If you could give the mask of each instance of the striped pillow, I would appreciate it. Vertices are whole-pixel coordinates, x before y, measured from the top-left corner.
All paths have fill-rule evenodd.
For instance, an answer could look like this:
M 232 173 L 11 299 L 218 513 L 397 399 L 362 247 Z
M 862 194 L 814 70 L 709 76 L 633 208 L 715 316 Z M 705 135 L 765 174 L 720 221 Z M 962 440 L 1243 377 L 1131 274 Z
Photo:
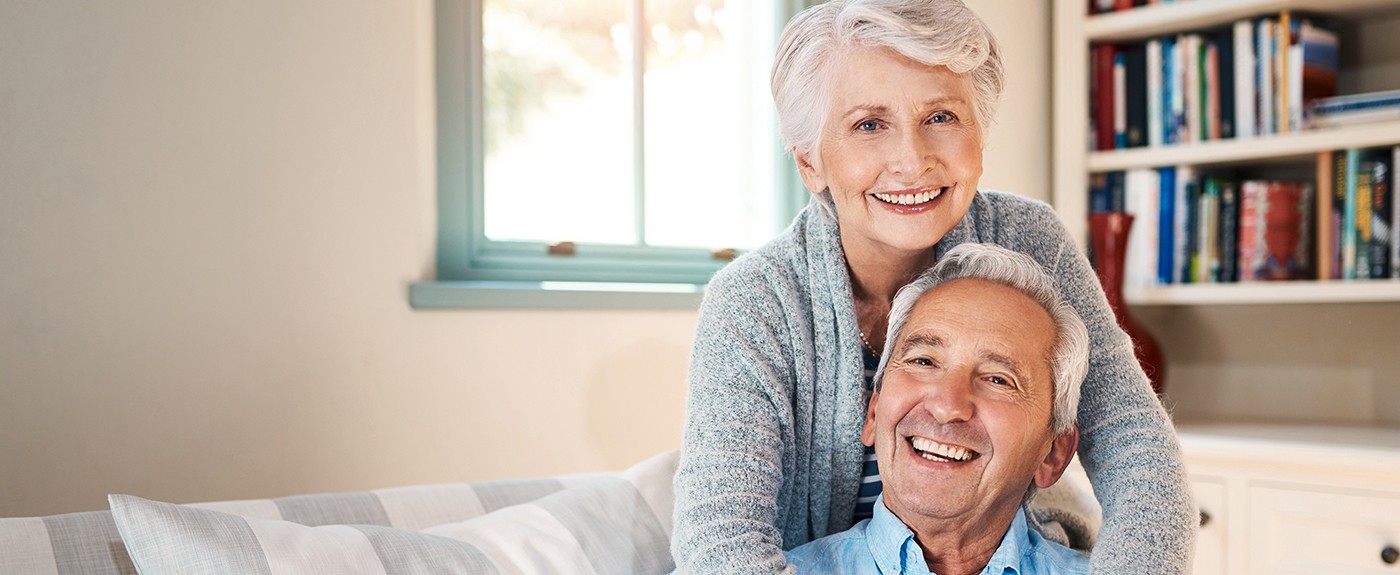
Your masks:
M 678 453 L 670 452 L 645 461 L 619 475 L 599 478 L 525 503 L 507 507 L 470 520 L 440 525 L 421 531 L 374 525 L 337 524 L 314 527 L 284 520 L 230 514 L 203 508 L 156 502 L 125 495 L 113 495 L 110 499 L 114 519 L 136 567 L 144 574 L 185 573 L 372 573 L 378 575 L 433 573 L 665 573 L 673 570 L 669 549 L 672 496 L 670 487 Z
M 646 461 L 622 474 L 589 474 L 545 478 L 402 487 L 355 493 L 303 495 L 271 499 L 188 504 L 185 508 L 210 510 L 255 519 L 286 521 L 311 526 L 346 524 L 373 525 L 411 531 L 476 518 L 508 507 L 577 488 L 604 478 L 631 477 L 652 503 L 665 506 L 665 527 L 669 533 L 671 483 L 675 455 L 674 451 Z M 37 517 L 0 519 L 0 575 L 42 574 L 129 575 L 137 573 L 109 510 Z M 639 477 L 650 471 L 655 477 Z

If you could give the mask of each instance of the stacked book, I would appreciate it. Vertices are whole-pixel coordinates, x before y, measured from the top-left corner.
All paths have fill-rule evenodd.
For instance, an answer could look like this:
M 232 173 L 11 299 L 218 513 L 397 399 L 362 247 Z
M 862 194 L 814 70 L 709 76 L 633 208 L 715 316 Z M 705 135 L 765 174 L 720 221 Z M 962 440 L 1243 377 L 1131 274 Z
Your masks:
M 1297 131 L 1306 126 L 1305 111 L 1318 99 L 1336 96 L 1338 61 L 1338 34 L 1315 19 L 1284 11 L 1275 17 L 1240 20 L 1228 27 L 1151 39 L 1142 43 L 1096 44 L 1090 47 L 1090 92 L 1091 150 L 1103 150 L 1166 145 Z

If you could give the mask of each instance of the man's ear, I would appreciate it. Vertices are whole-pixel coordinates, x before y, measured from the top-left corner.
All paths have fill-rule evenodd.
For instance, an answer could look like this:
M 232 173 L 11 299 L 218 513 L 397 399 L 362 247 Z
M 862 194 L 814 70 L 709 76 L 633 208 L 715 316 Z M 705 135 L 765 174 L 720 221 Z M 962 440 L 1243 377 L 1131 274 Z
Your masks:
M 1072 426 L 1069 431 L 1055 438 L 1052 442 L 1049 453 L 1037 468 L 1034 477 L 1035 485 L 1039 488 L 1048 488 L 1057 482 L 1071 461 L 1077 448 L 1079 433 L 1077 426 Z
M 812 152 L 803 150 L 793 149 L 792 152 L 795 159 L 800 176 L 804 183 L 804 185 L 812 194 L 818 194 L 827 188 L 827 184 L 824 178 L 812 161 Z
M 874 392 L 870 399 L 866 418 L 861 436 L 862 443 L 868 447 L 874 446 L 875 440 L 875 412 L 879 394 L 878 392 Z

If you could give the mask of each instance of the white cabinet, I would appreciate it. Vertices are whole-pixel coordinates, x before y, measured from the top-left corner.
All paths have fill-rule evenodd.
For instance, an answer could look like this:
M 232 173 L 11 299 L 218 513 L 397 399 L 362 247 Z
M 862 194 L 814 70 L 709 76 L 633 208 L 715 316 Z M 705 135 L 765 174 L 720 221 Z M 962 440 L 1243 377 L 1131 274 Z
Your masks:
M 1198 540 L 1195 572 L 1200 575 L 1245 573 L 1252 575 L 1297 574 L 1400 575 L 1400 429 L 1283 425 L 1215 424 L 1180 426 L 1188 469 L 1204 520 Z

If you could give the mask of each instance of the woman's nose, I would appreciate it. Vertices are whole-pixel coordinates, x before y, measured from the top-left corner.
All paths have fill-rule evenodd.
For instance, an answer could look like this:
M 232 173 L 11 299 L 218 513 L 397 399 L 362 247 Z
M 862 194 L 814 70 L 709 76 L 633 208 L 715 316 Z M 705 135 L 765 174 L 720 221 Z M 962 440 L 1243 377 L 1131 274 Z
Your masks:
M 935 145 L 930 136 L 919 130 L 907 130 L 896 139 L 895 146 L 890 155 L 890 170 L 893 175 L 899 176 L 902 182 L 913 184 L 918 182 L 930 168 L 933 164 L 934 150 Z

